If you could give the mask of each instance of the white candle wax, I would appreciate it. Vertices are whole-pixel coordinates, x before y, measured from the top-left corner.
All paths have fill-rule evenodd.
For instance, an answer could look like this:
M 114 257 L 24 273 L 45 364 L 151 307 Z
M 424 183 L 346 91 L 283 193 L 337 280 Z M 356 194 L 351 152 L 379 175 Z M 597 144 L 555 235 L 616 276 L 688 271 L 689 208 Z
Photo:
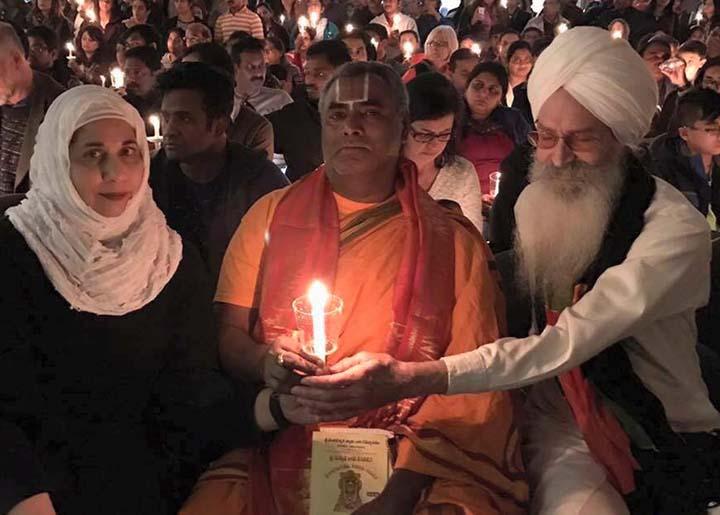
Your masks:
M 319 281 L 314 281 L 311 286 L 308 293 L 308 299 L 311 305 L 311 311 L 313 330 L 313 353 L 324 362 L 326 361 L 327 345 L 327 341 L 325 323 L 325 308 L 330 296 L 325 286 Z
M 103 88 L 106 87 L 106 77 L 103 75 L 100 76 L 101 82 L 101 84 Z
M 123 71 L 117 67 L 110 70 L 111 80 L 111 84 L 113 88 L 118 89 L 124 87 L 125 75 Z
M 160 121 L 159 116 L 155 115 L 151 115 L 150 117 L 149 115 L 149 122 L 153 127 L 153 139 L 158 140 L 159 140 L 161 136 L 160 133 Z

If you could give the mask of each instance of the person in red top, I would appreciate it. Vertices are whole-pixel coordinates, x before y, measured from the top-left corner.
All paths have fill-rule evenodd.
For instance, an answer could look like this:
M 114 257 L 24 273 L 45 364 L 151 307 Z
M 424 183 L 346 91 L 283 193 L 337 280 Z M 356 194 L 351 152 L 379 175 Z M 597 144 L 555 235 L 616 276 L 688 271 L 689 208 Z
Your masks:
M 530 127 L 519 111 L 500 105 L 507 92 L 508 84 L 507 73 L 502 65 L 488 62 L 477 65 L 470 75 L 465 93 L 466 108 L 466 118 L 459 144 L 459 155 L 473 163 L 478 174 L 482 192 L 489 192 L 489 175 L 499 169 L 499 165 L 510 153 L 516 145 L 526 142 Z

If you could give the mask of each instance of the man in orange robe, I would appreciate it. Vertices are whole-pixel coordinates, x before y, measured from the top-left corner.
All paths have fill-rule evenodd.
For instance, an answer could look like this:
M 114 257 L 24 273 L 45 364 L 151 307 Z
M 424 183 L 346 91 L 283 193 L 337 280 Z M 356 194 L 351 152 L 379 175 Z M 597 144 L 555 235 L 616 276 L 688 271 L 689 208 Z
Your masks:
M 225 255 L 216 297 L 220 319 L 221 356 L 225 369 L 240 380 L 262 382 L 271 387 L 259 395 L 255 410 L 259 427 L 279 432 L 261 449 L 233 451 L 214 464 L 198 483 L 181 514 L 299 515 L 308 513 L 311 435 L 321 422 L 287 393 L 287 368 L 314 374 L 320 370 L 285 336 L 295 328 L 291 302 L 305 293 L 313 280 L 320 279 L 344 301 L 338 350 L 328 357 L 328 365 L 361 352 L 385 352 L 404 361 L 427 361 L 467 351 L 499 337 L 502 300 L 486 244 L 469 223 L 438 205 L 418 187 L 414 164 L 401 161 L 401 145 L 405 134 L 408 102 L 402 82 L 387 65 L 359 62 L 345 65 L 327 85 L 320 103 L 326 164 L 294 185 L 265 196 L 246 214 Z M 388 429 L 398 435 L 394 471 L 385 489 L 374 501 L 358 509 L 355 515 L 408 513 L 525 514 L 528 497 L 512 400 L 507 391 L 451 397 L 431 396 L 398 402 L 345 421 L 342 426 Z

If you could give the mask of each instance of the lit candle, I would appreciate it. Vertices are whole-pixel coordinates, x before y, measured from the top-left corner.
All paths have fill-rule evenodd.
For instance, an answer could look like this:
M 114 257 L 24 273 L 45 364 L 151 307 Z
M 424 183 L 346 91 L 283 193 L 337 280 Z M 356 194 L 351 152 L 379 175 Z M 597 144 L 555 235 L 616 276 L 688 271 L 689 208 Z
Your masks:
M 285 16 L 281 14 L 279 18 L 280 24 L 283 25 L 284 25 L 285 21 Z
M 622 39 L 623 35 L 622 31 L 620 30 L 616 30 L 612 31 L 612 38 L 615 39 Z
M 493 198 L 498 197 L 496 196 L 499 194 L 499 190 L 501 175 L 503 175 L 499 172 L 497 172 L 497 175 L 494 187 Z
M 93 8 L 88 8 L 85 12 L 86 17 L 89 22 L 94 23 L 97 21 L 97 17 Z
M 557 33 L 560 34 L 561 34 L 567 31 L 569 28 L 567 24 L 563 22 L 564 23 L 560 23 L 557 27 Z
M 125 75 L 123 71 L 120 68 L 116 67 L 110 71 L 111 80 L 111 84 L 113 88 L 118 89 L 124 87 Z
M 298 22 L 297 24 L 300 31 L 304 31 L 308 26 L 309 23 L 307 17 L 303 16 L 298 17 Z
M 507 0 L 500 0 L 500 4 L 503 8 L 507 9 Z
M 481 46 L 477 43 L 473 43 L 471 46 L 471 49 L 470 49 L 472 53 L 478 56 L 480 56 L 482 52 Z
M 354 30 L 354 26 L 351 24 L 347 24 L 345 27 L 346 32 L 348 33 L 352 33 Z
M 67 60 L 71 61 L 76 59 L 76 57 L 74 54 L 75 48 L 72 42 L 68 42 L 66 45 L 66 50 L 67 48 L 68 52 Z
M 312 28 L 316 28 L 319 21 L 320 17 L 319 13 L 315 12 L 313 12 L 309 14 L 310 20 L 310 24 Z
M 160 121 L 159 116 L 155 115 L 151 115 L 148 119 L 149 123 L 153 126 L 153 133 L 152 140 L 161 140 L 160 127 Z
M 103 88 L 106 87 L 106 77 L 103 75 L 100 76 L 101 82 L 101 84 Z
M 695 21 L 699 23 L 700 23 L 704 20 L 704 16 L 702 12 L 703 11 L 698 11 L 695 17 Z
M 376 38 L 372 38 L 371 40 L 371 44 L 373 45 L 375 49 L 377 49 L 379 44 L 377 39 Z
M 313 331 L 313 353 L 324 362 L 326 361 L 327 345 L 327 341 L 325 323 L 325 308 L 330 297 L 326 287 L 319 281 L 314 281 L 311 286 L 308 293 L 308 299 L 311 305 L 311 311 Z
M 402 46 L 405 60 L 410 60 L 412 57 L 414 53 L 415 49 L 414 44 L 410 41 L 405 41 Z
M 393 23 L 392 30 L 398 30 L 398 26 L 400 22 L 400 14 L 396 14 L 392 16 Z

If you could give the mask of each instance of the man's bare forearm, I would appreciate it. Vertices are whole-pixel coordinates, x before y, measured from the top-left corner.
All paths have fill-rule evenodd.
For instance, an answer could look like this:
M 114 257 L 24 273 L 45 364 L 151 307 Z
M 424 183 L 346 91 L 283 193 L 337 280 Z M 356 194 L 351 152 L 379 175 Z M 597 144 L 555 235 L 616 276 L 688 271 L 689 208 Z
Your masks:
M 216 313 L 218 324 L 219 350 L 220 361 L 224 370 L 233 378 L 245 381 L 261 381 L 263 377 L 263 361 L 268 349 L 266 345 L 259 345 L 249 334 L 249 322 L 251 314 L 250 309 L 222 304 L 216 304 Z

